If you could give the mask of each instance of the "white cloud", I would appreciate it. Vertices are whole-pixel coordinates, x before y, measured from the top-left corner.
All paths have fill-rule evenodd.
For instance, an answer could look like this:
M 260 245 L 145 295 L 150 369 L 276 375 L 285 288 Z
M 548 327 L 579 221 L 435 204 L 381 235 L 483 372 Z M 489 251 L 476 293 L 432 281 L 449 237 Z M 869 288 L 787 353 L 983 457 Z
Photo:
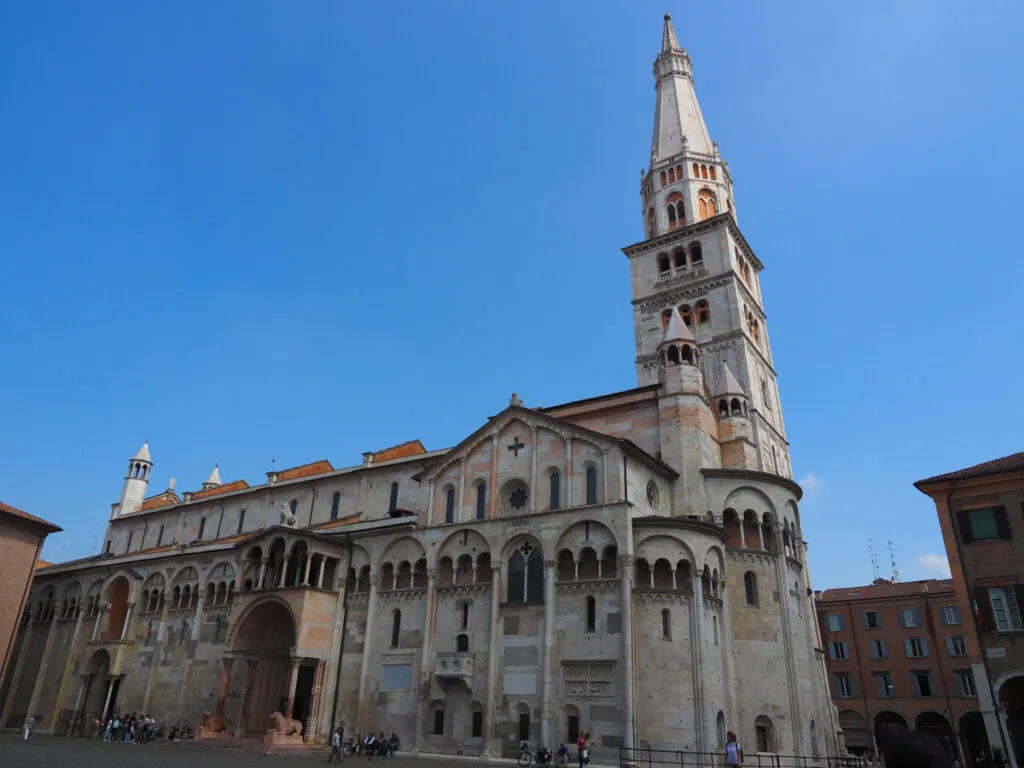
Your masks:
M 918 569 L 924 577 L 939 578 L 949 578 L 951 574 L 949 565 L 947 559 L 944 555 L 933 553 L 918 554 Z
M 812 472 L 808 472 L 804 477 L 799 480 L 799 485 L 808 493 L 821 489 L 824 484 L 820 478 Z

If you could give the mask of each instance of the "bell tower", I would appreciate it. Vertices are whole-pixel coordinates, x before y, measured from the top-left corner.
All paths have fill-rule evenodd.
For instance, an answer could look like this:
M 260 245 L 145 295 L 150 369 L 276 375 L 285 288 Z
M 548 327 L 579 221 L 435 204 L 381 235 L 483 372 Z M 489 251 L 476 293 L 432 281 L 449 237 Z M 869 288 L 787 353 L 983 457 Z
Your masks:
M 696 357 L 711 401 L 714 394 L 744 395 L 741 401 L 743 428 L 726 430 L 741 439 L 728 452 L 741 457 L 743 466 L 790 477 L 791 469 L 759 278 L 764 266 L 738 228 L 731 171 L 709 133 L 695 92 L 691 57 L 679 43 L 669 15 L 665 16 L 660 50 L 654 62 L 655 112 L 649 167 L 642 172 L 640 192 L 645 239 L 623 249 L 630 261 L 633 299 L 638 386 L 665 384 L 663 338 L 676 314 L 686 326 L 700 354 Z M 729 397 L 729 412 L 722 418 L 737 422 Z
M 114 517 L 120 517 L 138 511 L 143 503 L 150 478 L 152 463 L 147 440 L 129 462 L 129 466 L 119 503 L 115 506 Z

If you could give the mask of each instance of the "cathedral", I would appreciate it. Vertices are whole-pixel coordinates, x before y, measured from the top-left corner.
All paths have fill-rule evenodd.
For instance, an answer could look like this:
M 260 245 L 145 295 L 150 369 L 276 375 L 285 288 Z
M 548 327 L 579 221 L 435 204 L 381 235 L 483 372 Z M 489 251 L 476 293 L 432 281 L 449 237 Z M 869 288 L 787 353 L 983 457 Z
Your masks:
M 799 509 L 802 490 L 793 480 L 760 283 L 763 266 L 740 230 L 730 169 L 711 139 L 694 90 L 691 62 L 666 15 L 654 71 L 656 98 L 650 162 L 639 187 L 644 239 L 623 249 L 631 273 L 637 387 L 547 407 L 526 406 L 517 396 L 453 447 L 429 451 L 417 440 L 363 455 L 361 462 L 340 468 L 325 460 L 266 473 L 266 483 L 224 482 L 217 467 L 196 491 L 152 488 L 154 457 L 146 443 L 132 458 L 99 555 L 39 569 L 20 628 L 14 660 L 0 693 L 0 726 L 14 726 L 32 714 L 40 730 L 75 734 L 106 712 L 145 712 L 167 724 L 188 723 L 204 738 L 259 738 L 283 743 L 326 742 L 333 725 L 345 721 L 347 734 L 395 730 L 410 752 L 513 758 L 522 741 L 554 747 L 588 730 L 598 737 L 594 762 L 617 762 L 620 748 L 718 752 L 732 729 L 746 751 L 816 758 L 837 754 L 838 735 L 826 680 Z

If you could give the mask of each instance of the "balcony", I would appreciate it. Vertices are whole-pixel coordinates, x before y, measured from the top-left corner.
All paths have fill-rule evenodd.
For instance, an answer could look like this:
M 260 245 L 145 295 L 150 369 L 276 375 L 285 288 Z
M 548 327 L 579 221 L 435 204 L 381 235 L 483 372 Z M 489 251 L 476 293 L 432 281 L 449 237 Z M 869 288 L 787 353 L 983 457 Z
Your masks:
M 658 282 L 663 282 L 675 280 L 688 281 L 709 275 L 708 269 L 704 267 L 701 262 L 696 265 L 687 265 L 675 267 L 671 270 L 659 273 L 658 278 Z
M 436 653 L 435 658 L 435 667 L 434 676 L 439 679 L 468 681 L 473 678 L 474 662 L 474 657 L 472 653 L 464 652 L 456 652 L 452 653 Z

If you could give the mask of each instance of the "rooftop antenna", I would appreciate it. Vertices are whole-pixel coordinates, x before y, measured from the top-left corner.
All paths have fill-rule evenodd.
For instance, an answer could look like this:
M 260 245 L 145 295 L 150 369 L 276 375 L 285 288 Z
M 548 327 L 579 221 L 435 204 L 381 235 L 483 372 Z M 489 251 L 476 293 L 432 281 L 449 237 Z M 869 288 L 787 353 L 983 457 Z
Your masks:
M 65 549 L 67 544 L 71 543 L 71 540 L 63 540 L 61 543 L 61 547 L 59 559 L 59 563 L 64 561 L 64 555 Z
M 889 539 L 888 544 L 888 550 L 890 555 L 890 559 L 892 572 L 892 581 L 895 583 L 899 582 L 899 572 L 896 565 L 894 546 L 893 541 Z
M 868 542 L 868 546 L 873 572 L 873 580 L 876 580 L 880 578 L 879 566 L 877 553 L 874 551 L 873 540 L 869 538 Z

